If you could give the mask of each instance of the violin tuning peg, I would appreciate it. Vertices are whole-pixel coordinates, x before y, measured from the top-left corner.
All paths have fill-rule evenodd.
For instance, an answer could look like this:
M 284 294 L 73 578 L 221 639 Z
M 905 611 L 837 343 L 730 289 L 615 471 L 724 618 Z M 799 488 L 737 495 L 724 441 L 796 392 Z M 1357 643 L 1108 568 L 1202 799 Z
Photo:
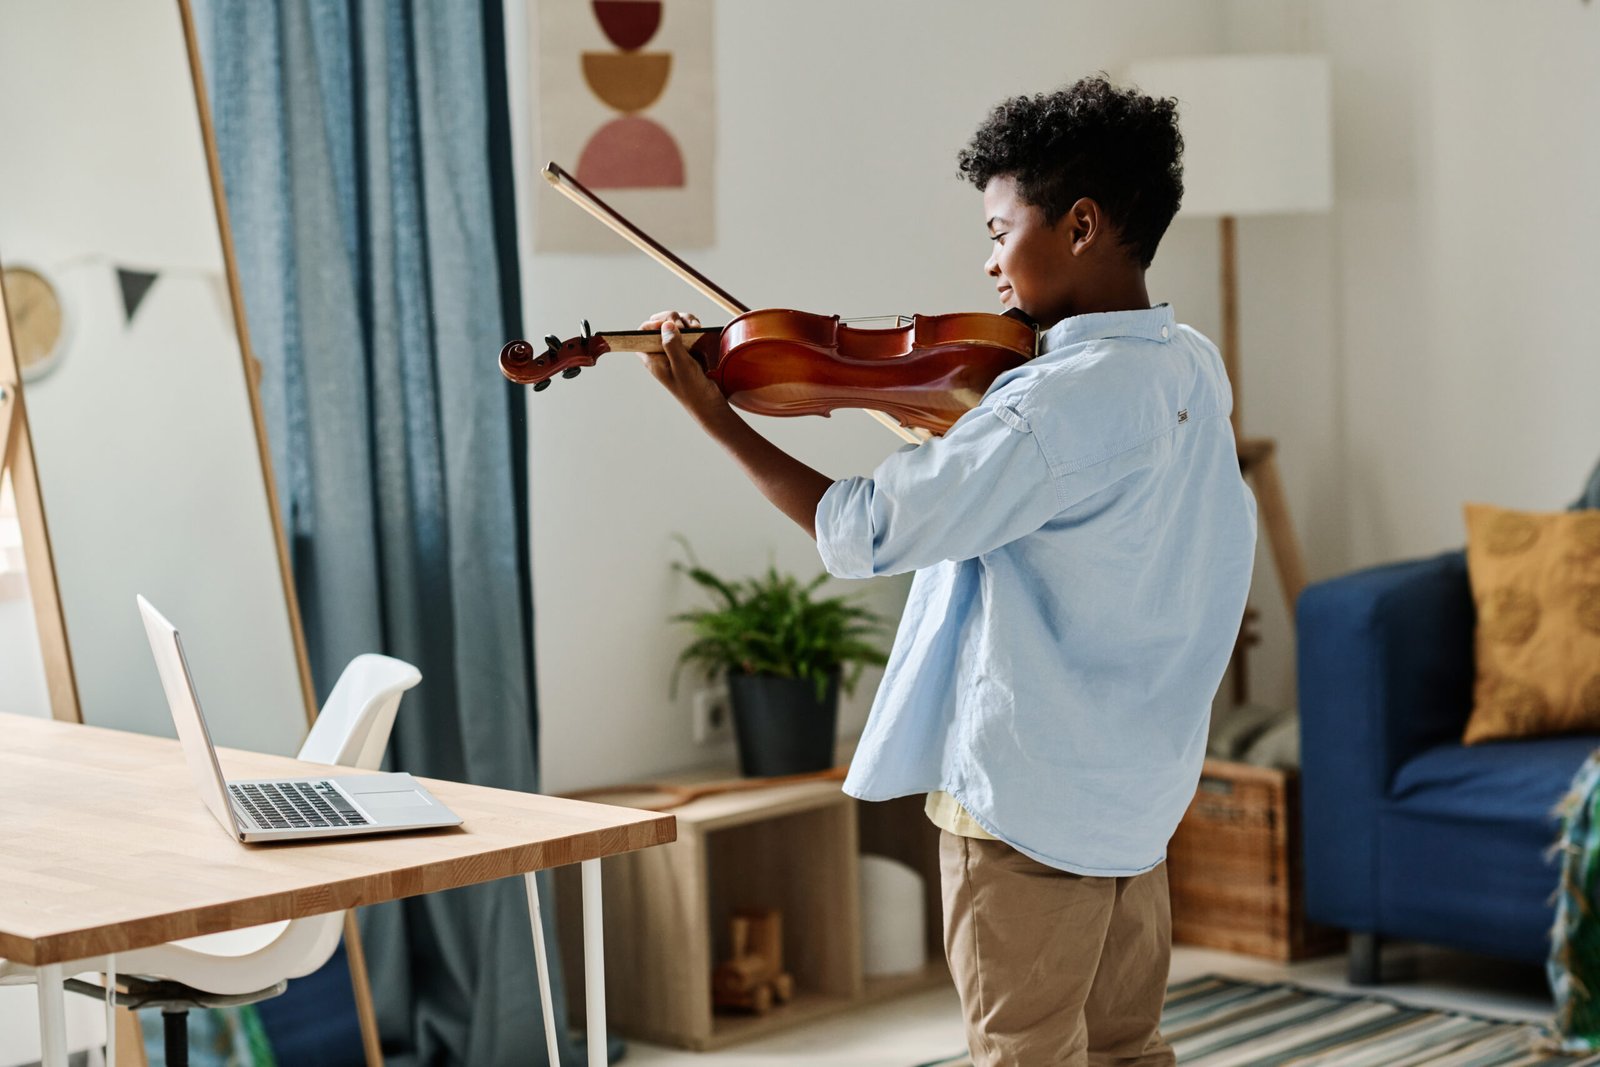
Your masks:
M 562 371 L 562 376 L 569 379 L 577 377 L 582 368 L 580 367 L 572 367 Z
M 551 351 L 559 350 L 561 343 L 560 339 L 556 335 L 552 334 L 544 338 L 545 342 Z
M 589 321 L 585 318 L 582 322 L 582 335 L 585 340 L 592 338 L 593 334 Z
M 532 388 L 535 392 L 539 392 L 545 390 L 551 385 L 550 379 L 546 379 L 533 384 Z

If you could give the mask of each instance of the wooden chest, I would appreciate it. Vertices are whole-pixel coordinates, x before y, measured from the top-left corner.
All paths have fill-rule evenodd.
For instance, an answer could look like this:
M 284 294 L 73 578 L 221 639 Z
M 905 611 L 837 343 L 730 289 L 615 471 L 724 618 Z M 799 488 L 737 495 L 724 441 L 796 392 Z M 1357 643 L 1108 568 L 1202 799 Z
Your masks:
M 1195 798 L 1168 847 L 1168 866 L 1174 942 L 1228 950 L 1285 962 L 1339 950 L 1344 940 L 1340 932 L 1307 924 L 1304 917 L 1303 871 L 1298 810 L 1298 778 L 1295 772 L 1208 759 Z

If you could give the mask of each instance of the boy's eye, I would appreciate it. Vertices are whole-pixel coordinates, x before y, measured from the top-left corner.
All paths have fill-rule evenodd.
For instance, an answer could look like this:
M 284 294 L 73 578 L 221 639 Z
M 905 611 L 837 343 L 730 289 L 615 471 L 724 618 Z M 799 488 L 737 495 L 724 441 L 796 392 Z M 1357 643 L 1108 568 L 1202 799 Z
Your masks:
M 991 236 L 991 240 L 998 243 L 1007 234 L 1003 232 Z

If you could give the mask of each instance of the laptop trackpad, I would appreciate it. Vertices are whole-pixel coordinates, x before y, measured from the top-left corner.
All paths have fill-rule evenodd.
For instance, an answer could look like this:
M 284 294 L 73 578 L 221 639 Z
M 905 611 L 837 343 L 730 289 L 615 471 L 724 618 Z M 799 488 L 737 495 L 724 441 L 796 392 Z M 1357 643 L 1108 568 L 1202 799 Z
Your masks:
M 371 812 L 384 811 L 432 806 L 431 800 L 413 788 L 406 788 L 397 790 L 373 792 L 362 791 L 355 794 L 360 803 Z

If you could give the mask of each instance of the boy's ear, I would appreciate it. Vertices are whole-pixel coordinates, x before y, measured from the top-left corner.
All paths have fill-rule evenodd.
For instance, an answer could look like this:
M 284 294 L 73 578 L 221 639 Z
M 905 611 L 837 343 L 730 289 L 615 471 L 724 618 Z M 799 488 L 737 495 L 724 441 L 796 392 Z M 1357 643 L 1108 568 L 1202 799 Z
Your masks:
M 1066 237 L 1072 254 L 1076 256 L 1088 251 L 1099 239 L 1104 225 L 1104 216 L 1098 203 L 1091 198 L 1083 197 L 1075 201 L 1060 222 L 1067 228 Z

